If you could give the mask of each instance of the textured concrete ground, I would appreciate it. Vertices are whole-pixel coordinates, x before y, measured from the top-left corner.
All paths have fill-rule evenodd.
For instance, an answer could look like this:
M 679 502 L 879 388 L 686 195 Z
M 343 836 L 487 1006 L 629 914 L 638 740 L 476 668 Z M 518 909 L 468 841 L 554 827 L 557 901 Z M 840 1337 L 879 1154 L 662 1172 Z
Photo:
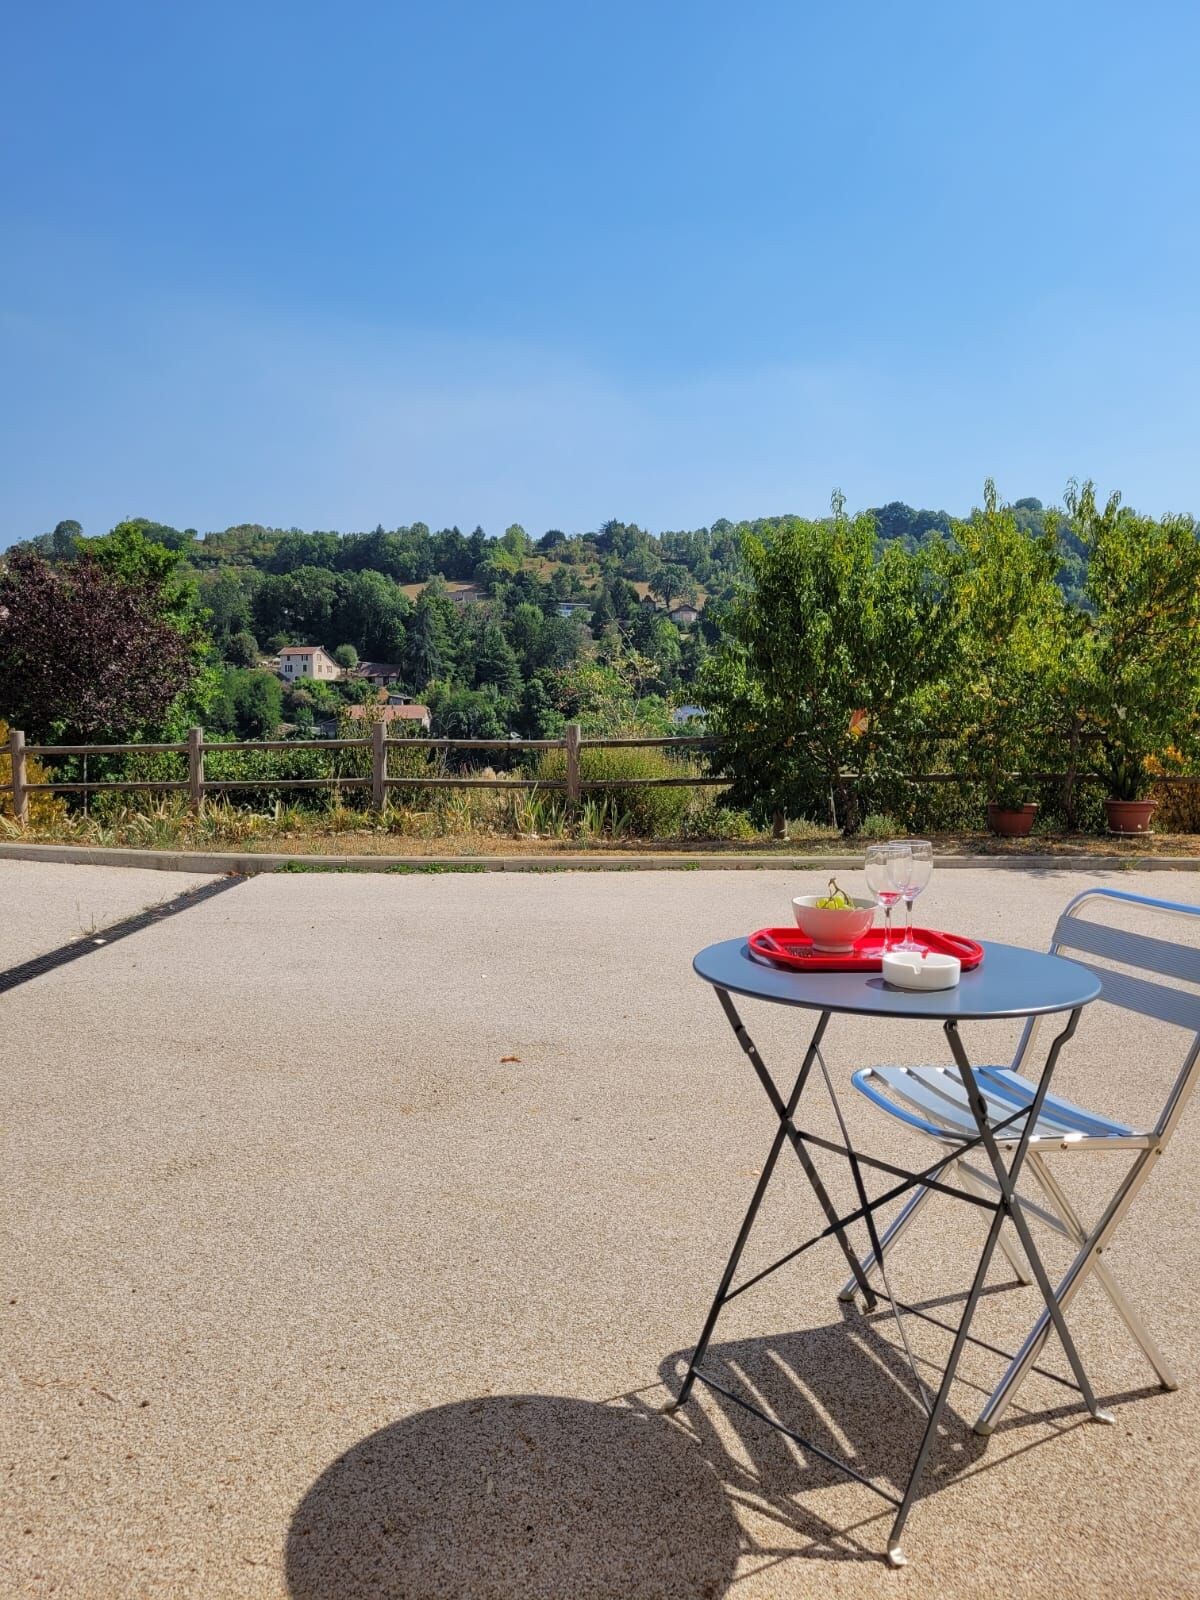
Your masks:
M 771 1111 L 690 958 L 701 944 L 787 918 L 791 873 L 611 876 L 258 877 L 3 995 L 0 1459 L 0 1594 L 84 1597 L 283 1597 L 299 1600 L 555 1597 L 1055 1596 L 1186 1596 L 1200 1589 L 1200 1275 L 1195 1248 L 1200 1176 L 1200 1103 L 1196 1103 L 1108 1257 L 1178 1367 L 1183 1388 L 1160 1392 L 1104 1300 L 1089 1287 L 1070 1315 L 1085 1359 L 1118 1418 L 1111 1429 L 1082 1422 L 1069 1391 L 1039 1377 L 986 1445 L 969 1426 L 999 1367 L 979 1349 L 964 1364 L 945 1437 L 904 1541 L 911 1565 L 897 1574 L 881 1564 L 889 1508 L 710 1394 L 672 1420 L 660 1415 L 697 1332 L 771 1135 Z M 713 1355 L 767 1406 L 893 1485 L 901 1482 L 921 1424 L 892 1323 L 838 1306 L 841 1257 L 825 1244 L 729 1305 Z M 9 964 L 77 935 L 74 914 L 116 917 L 185 888 L 172 875 L 0 864 L 0 939 Z M 937 875 L 922 911 L 941 926 L 1041 946 L 1079 875 L 989 870 Z M 1168 1080 L 1153 1030 L 1096 1011 L 1064 1058 L 1058 1087 L 1129 1115 L 1162 1101 Z M 894 1289 L 953 1324 L 983 1235 L 977 1215 L 938 1200 L 894 1259 Z M 836 1082 L 865 1059 L 927 1060 L 942 1042 L 935 1028 L 835 1020 L 826 1042 Z M 748 1270 L 813 1231 L 813 1207 L 790 1160 L 749 1245 Z M 1034 1290 L 1009 1290 L 1001 1261 L 975 1332 L 1011 1348 L 1035 1314 Z M 747 1024 L 781 1077 L 801 1046 L 802 1015 L 746 1005 Z M 854 1135 L 902 1161 L 928 1152 L 846 1092 Z M 1092 1212 L 1117 1176 L 1111 1158 L 1067 1160 L 1063 1180 Z M 1196 900 L 1195 877 L 1121 872 L 1119 885 Z M 976 1059 L 1006 1055 L 1014 1030 L 963 1028 Z M 913 1342 L 932 1372 L 950 1336 L 918 1323 Z M 837 1200 L 852 1203 L 849 1180 L 831 1156 L 822 1165 Z M 833 1114 L 816 1092 L 808 1125 L 833 1134 Z
M 185 873 L 165 875 L 153 870 L 116 871 L 89 867 L 49 865 L 0 860 L 0 971 L 87 936 L 99 933 L 107 926 L 208 881 L 204 877 Z

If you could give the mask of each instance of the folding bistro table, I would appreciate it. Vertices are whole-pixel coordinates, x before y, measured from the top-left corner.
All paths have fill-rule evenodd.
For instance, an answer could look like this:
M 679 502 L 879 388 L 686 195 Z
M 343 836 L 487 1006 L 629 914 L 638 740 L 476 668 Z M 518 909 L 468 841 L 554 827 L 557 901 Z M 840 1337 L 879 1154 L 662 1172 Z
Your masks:
M 897 1508 L 886 1551 L 892 1565 L 905 1564 L 899 1541 L 926 1466 L 1004 1221 L 1011 1218 L 1089 1413 L 1098 1422 L 1113 1419 L 1099 1408 L 1023 1212 L 1015 1187 L 1062 1047 L 1074 1034 L 1083 1007 L 1099 996 L 1102 982 L 1089 970 L 1064 958 L 997 943 L 983 943 L 984 960 L 951 990 L 918 992 L 889 988 L 878 973 L 780 970 L 755 958 L 742 938 L 710 945 L 694 958 L 694 971 L 711 985 L 778 1118 L 778 1127 L 673 1409 L 688 1402 L 696 1378 L 865 1485 Z M 918 1185 L 994 1213 L 937 1395 L 930 1401 L 911 1356 L 900 1307 L 884 1284 L 928 1419 L 903 1497 L 894 1496 L 850 1465 L 790 1429 L 701 1369 L 723 1305 L 821 1240 L 836 1239 L 870 1310 L 878 1301 L 845 1230 L 859 1219 L 865 1223 L 875 1260 L 883 1260 L 874 1213 Z M 887 1019 L 941 1021 L 977 1126 L 978 1134 L 922 1171 L 914 1171 L 853 1148 L 821 1047 L 832 1016 L 840 1013 Z M 1000 1121 L 993 1120 L 960 1036 L 960 1024 L 973 1021 L 1028 1018 L 1057 1013 L 1067 1018 L 1050 1046 L 1032 1103 Z M 734 1286 L 735 1273 L 784 1144 L 792 1147 L 827 1223 L 822 1230 L 743 1282 Z M 797 1076 L 787 1094 L 774 1081 L 733 1003 L 734 994 L 819 1013 Z M 799 1126 L 798 1111 L 814 1066 L 819 1064 L 843 1138 L 835 1142 Z M 990 1199 L 941 1180 L 946 1165 L 981 1146 L 993 1169 L 1000 1199 Z M 847 1158 L 858 1200 L 857 1207 L 839 1217 L 814 1163 L 811 1150 L 825 1150 Z M 865 1167 L 897 1180 L 871 1201 L 862 1176 Z M 996 1140 L 1019 1139 L 1007 1169 Z

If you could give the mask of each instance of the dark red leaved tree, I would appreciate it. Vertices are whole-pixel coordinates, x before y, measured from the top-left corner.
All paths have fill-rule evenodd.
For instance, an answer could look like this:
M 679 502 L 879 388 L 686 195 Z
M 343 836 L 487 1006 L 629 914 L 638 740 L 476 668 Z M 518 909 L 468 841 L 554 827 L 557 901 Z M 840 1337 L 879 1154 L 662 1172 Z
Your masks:
M 121 740 L 159 723 L 176 696 L 193 682 L 199 670 L 191 642 L 162 616 L 154 586 L 127 583 L 88 558 L 55 568 L 34 552 L 14 552 L 0 578 L 0 715 L 39 742 L 61 734 L 78 742 Z

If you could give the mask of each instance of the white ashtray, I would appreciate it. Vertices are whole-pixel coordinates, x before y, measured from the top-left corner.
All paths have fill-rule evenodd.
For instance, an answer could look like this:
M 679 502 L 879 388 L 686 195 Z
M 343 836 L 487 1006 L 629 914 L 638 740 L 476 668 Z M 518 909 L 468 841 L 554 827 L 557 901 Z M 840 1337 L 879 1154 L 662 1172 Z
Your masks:
M 935 952 L 915 952 L 899 951 L 884 954 L 882 958 L 882 974 L 888 985 L 911 990 L 930 991 L 948 989 L 958 985 L 961 974 L 961 961 L 956 957 Z

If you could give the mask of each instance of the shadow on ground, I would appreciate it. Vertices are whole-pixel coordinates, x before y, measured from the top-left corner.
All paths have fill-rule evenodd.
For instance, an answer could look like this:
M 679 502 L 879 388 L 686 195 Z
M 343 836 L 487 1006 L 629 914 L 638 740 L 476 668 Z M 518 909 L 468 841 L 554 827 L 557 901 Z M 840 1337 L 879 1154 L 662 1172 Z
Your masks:
M 714 1379 L 898 1500 L 903 1496 L 926 1424 L 926 1412 L 904 1354 L 895 1344 L 891 1318 L 877 1324 L 848 1308 L 842 1320 L 817 1329 L 711 1345 L 702 1366 Z M 863 1486 L 859 1511 L 851 1524 L 836 1527 L 815 1510 L 813 1495 L 851 1480 L 830 1461 L 796 1444 L 722 1393 L 697 1382 L 691 1402 L 677 1414 L 731 1497 L 761 1513 L 780 1536 L 763 1545 L 752 1543 L 745 1553 L 762 1557 L 879 1561 L 896 1506 Z M 973 1467 L 987 1446 L 970 1423 L 948 1406 L 940 1424 L 940 1437 L 923 1476 L 919 1494 L 923 1500 Z M 682 1351 L 664 1361 L 660 1373 L 667 1394 L 677 1395 L 691 1351 Z M 931 1400 L 940 1374 L 926 1366 L 923 1377 Z
M 529 1395 L 481 1398 L 417 1413 L 368 1437 L 333 1463 L 312 1486 L 294 1514 L 286 1543 L 286 1577 L 293 1600 L 415 1600 L 451 1596 L 469 1600 L 528 1600 L 532 1596 L 658 1600 L 714 1600 L 727 1593 L 740 1553 L 739 1524 L 716 1473 L 683 1430 L 653 1412 L 568 1398 Z
M 834 1527 L 812 1505 L 813 1492 L 848 1481 L 833 1465 L 797 1446 L 718 1393 L 698 1385 L 690 1404 L 674 1417 L 659 1410 L 677 1392 L 688 1352 L 663 1362 L 660 1386 L 607 1403 L 534 1395 L 481 1398 L 418 1413 L 365 1439 L 332 1464 L 311 1487 L 294 1514 L 287 1539 L 286 1572 L 292 1600 L 416 1600 L 451 1595 L 467 1600 L 517 1600 L 536 1595 L 645 1600 L 715 1600 L 727 1594 L 742 1556 L 766 1562 L 799 1558 L 878 1561 L 893 1508 L 864 1488 L 852 1523 Z M 712 1345 L 704 1366 L 711 1374 L 896 1496 L 902 1495 L 926 1419 L 904 1357 L 870 1320 L 852 1315 L 821 1329 Z M 986 1445 L 965 1420 L 949 1411 L 921 1492 L 924 1498 L 975 1464 Z M 759 1536 L 749 1535 L 737 1513 L 755 1511 Z
M 418 1413 L 371 1435 L 334 1462 L 310 1488 L 291 1519 L 285 1569 L 292 1600 L 521 1600 L 544 1595 L 556 1600 L 716 1600 L 730 1593 L 740 1561 L 757 1568 L 797 1560 L 879 1562 L 896 1506 L 853 1482 L 815 1451 L 800 1447 L 719 1392 L 698 1382 L 687 1407 L 666 1416 L 662 1410 L 678 1393 L 691 1351 L 680 1351 L 663 1361 L 657 1385 L 603 1402 L 535 1395 L 479 1398 Z M 702 1366 L 712 1377 L 862 1475 L 894 1502 L 902 1497 L 925 1429 L 926 1413 L 890 1315 L 845 1308 L 840 1320 L 818 1329 L 712 1344 Z M 986 1391 L 961 1374 L 969 1417 L 947 1407 L 912 1511 L 916 1519 L 947 1515 L 928 1502 L 967 1474 L 1014 1465 L 1014 1457 L 1048 1446 L 1084 1422 L 1077 1395 L 1060 1407 L 1015 1412 L 989 1443 L 971 1428 Z M 926 1387 L 937 1384 L 945 1349 L 919 1361 Z M 1135 1390 L 1110 1400 L 1132 1402 L 1158 1390 Z M 847 1484 L 852 1500 L 822 1493 Z M 923 1302 L 923 1310 L 943 1309 L 949 1298 Z M 947 1348 L 954 1323 L 939 1325 Z

